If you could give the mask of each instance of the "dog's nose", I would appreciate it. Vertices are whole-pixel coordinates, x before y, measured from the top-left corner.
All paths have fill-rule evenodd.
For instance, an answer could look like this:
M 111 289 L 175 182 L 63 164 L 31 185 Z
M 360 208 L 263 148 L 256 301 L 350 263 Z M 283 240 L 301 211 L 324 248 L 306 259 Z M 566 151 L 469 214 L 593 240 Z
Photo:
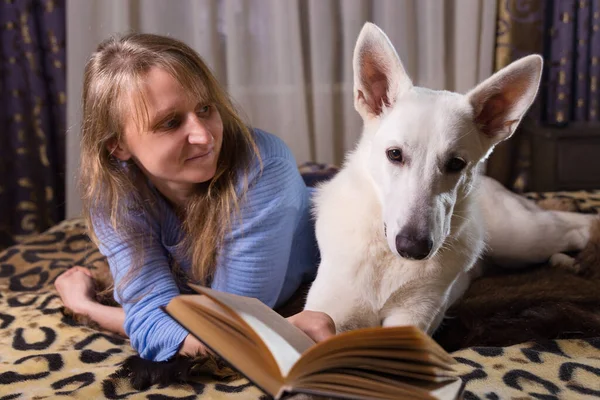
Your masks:
M 433 242 L 429 236 L 430 235 L 421 235 L 416 231 L 412 229 L 405 229 L 396 236 L 396 248 L 400 256 L 408 259 L 421 260 L 428 256 L 433 246 Z

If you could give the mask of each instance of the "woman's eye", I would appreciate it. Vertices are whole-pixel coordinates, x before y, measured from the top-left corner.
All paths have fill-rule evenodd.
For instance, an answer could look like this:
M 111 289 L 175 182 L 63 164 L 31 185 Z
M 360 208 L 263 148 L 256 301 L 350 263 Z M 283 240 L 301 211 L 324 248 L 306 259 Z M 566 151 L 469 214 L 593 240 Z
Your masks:
M 205 116 L 209 114 L 211 105 L 207 105 L 202 107 L 198 110 L 198 114 L 201 116 Z
M 163 123 L 162 126 L 163 129 L 168 130 L 176 129 L 180 124 L 180 123 L 179 119 L 175 118 L 171 118 Z

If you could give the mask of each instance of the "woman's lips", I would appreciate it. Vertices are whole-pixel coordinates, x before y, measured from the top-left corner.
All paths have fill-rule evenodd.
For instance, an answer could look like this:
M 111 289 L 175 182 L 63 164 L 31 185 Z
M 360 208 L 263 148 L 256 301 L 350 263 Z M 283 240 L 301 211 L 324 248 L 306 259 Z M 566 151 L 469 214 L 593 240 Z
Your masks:
M 190 161 L 205 158 L 213 153 L 213 148 L 210 148 L 209 150 L 203 153 L 195 155 L 186 159 L 186 161 Z

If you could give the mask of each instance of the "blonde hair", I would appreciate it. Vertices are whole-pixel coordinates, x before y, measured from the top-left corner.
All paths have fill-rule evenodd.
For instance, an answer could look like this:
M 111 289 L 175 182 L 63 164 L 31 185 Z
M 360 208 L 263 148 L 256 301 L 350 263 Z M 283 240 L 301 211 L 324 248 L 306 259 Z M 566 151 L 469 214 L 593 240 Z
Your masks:
M 158 67 L 169 73 L 184 87 L 189 89 L 189 94 L 216 107 L 223 121 L 223 140 L 215 175 L 207 186 L 196 193 L 186 206 L 181 215 L 186 238 L 182 244 L 192 261 L 192 279 L 207 285 L 214 275 L 219 248 L 230 226 L 244 191 L 236 192 L 236 182 L 245 183 L 253 157 L 260 158 L 249 127 L 243 122 L 226 93 L 197 53 L 183 42 L 164 36 L 134 33 L 112 38 L 101 43 L 86 65 L 84 76 L 80 184 L 86 221 L 92 239 L 98 244 L 92 223 L 93 218 L 102 218 L 110 224 L 123 240 L 130 241 L 134 252 L 134 259 L 130 269 L 129 280 L 143 265 L 144 244 L 150 232 L 140 230 L 140 221 L 156 219 L 156 201 L 144 175 L 132 160 L 125 165 L 111 154 L 107 147 L 110 142 L 122 143 L 124 137 L 125 111 L 133 99 L 138 125 L 148 114 L 143 94 L 143 79 L 151 67 Z

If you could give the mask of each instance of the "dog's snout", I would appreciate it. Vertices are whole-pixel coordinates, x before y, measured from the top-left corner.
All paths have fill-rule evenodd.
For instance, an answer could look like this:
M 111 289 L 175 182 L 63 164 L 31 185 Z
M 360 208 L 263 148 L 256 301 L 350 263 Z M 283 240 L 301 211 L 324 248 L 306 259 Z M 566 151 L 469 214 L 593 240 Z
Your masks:
M 419 234 L 419 232 L 413 229 L 408 228 L 400 232 L 396 237 L 396 248 L 400 256 L 408 259 L 421 260 L 427 257 L 430 253 L 433 246 L 433 242 L 429 235 Z

